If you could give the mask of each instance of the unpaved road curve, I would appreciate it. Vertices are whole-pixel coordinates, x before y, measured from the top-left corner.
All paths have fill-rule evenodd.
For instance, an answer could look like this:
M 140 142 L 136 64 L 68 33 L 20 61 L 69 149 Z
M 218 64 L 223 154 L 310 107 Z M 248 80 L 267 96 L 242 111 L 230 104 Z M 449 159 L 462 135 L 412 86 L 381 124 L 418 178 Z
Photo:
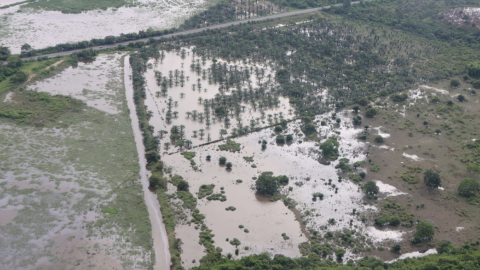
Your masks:
M 251 19 L 237 21 L 221 24 L 179 32 L 155 37 L 151 37 L 154 39 L 168 38 L 172 37 L 192 34 L 202 32 L 208 30 L 224 28 L 235 25 L 244 24 L 250 22 L 256 22 L 261 21 L 292 16 L 302 14 L 314 12 L 325 9 L 328 9 L 335 6 L 340 6 L 343 4 L 338 4 L 334 5 L 295 11 L 291 12 L 283 13 L 262 17 Z M 147 41 L 151 38 L 144 38 L 142 39 L 132 40 L 130 41 L 99 46 L 91 47 L 94 50 L 101 50 L 109 48 L 113 48 L 121 45 L 125 46 L 132 42 Z M 42 55 L 41 56 L 53 57 L 69 55 L 73 53 L 80 51 L 84 49 L 80 49 L 76 50 L 73 50 L 55 53 Z M 26 60 L 36 59 L 40 56 L 36 56 L 32 57 L 28 57 L 22 59 Z M 351 4 L 359 4 L 361 1 L 352 1 Z M 366 0 L 362 2 L 374 1 L 372 0 Z
M 140 131 L 138 117 L 136 113 L 135 105 L 133 99 L 133 87 L 131 78 L 132 72 L 129 62 L 129 56 L 126 56 L 124 62 L 124 80 L 126 93 L 127 103 L 130 115 L 139 161 L 141 182 L 143 187 L 145 201 L 148 211 L 152 228 L 153 247 L 155 254 L 156 262 L 154 266 L 154 270 L 165 270 L 170 269 L 170 255 L 167 235 L 160 210 L 160 205 L 155 195 L 148 188 L 148 173 L 146 169 L 145 148 L 144 148 L 142 136 Z

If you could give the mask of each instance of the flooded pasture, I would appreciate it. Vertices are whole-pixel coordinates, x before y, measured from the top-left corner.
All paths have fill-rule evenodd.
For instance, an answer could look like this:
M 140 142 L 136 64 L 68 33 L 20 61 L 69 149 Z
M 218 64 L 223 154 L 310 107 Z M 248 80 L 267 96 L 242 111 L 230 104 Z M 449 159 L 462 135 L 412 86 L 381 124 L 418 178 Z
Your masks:
M 359 234 L 366 235 L 372 247 L 385 241 L 401 241 L 403 233 L 399 231 L 381 230 L 368 226 L 359 219 L 360 213 L 367 214 L 377 211 L 375 206 L 364 204 L 364 194 L 359 185 L 348 179 L 339 177 L 338 160 L 324 163 L 319 143 L 304 140 L 300 120 L 295 120 L 287 98 L 278 97 L 278 106 L 255 108 L 249 103 L 240 103 L 245 107 L 236 115 L 232 104 L 226 116 L 218 117 L 212 112 L 212 119 L 219 118 L 207 126 L 208 102 L 236 95 L 243 90 L 263 88 L 275 95 L 275 83 L 268 74 L 272 73 L 268 66 L 255 67 L 240 63 L 226 63 L 226 68 L 242 70 L 258 70 L 263 68 L 264 76 L 252 72 L 252 79 L 243 86 L 230 88 L 212 82 L 213 63 L 224 63 L 221 59 L 211 60 L 192 56 L 192 50 L 165 53 L 159 60 L 149 60 L 149 68 L 145 74 L 147 85 L 146 106 L 151 113 L 150 124 L 161 139 L 162 159 L 170 175 L 181 175 L 189 184 L 189 190 L 197 199 L 197 208 L 205 217 L 205 224 L 212 233 L 215 246 L 222 248 L 224 254 L 235 254 L 242 256 L 264 252 L 295 257 L 300 256 L 299 244 L 307 241 L 311 232 L 316 231 L 322 235 L 328 232 L 341 232 L 347 229 L 353 229 Z M 321 142 L 335 136 L 339 142 L 339 157 L 348 163 L 363 162 L 370 145 L 356 139 L 362 129 L 355 128 L 352 123 L 353 113 L 344 110 L 335 116 L 341 121 L 337 123 L 329 112 L 314 119 Z M 191 222 L 192 212 L 185 209 L 177 218 L 176 236 L 182 240 L 182 264 L 188 268 L 197 265 L 205 253 L 201 243 L 199 226 Z M 277 175 L 285 175 L 290 179 L 289 184 L 281 189 L 281 199 L 274 202 L 255 193 L 255 179 L 263 172 L 270 171 Z M 173 126 L 182 127 L 182 140 L 190 140 L 189 145 L 175 146 L 175 139 L 169 136 Z M 222 200 L 208 199 L 198 193 L 206 185 L 214 185 L 212 193 L 226 197 Z M 397 189 L 378 181 L 381 193 L 388 197 L 402 195 Z M 239 145 L 238 151 L 222 151 L 219 146 L 227 143 L 226 136 Z M 254 121 L 256 127 L 268 127 L 257 129 L 248 129 L 244 136 L 235 137 L 242 126 L 247 126 Z M 276 144 L 277 135 L 292 135 L 294 141 L 284 144 Z M 237 127 L 225 125 L 224 117 L 237 117 Z M 280 119 L 289 120 L 280 131 L 274 132 L 273 127 Z M 233 165 L 231 170 L 218 163 L 221 156 Z M 194 119 L 192 111 L 205 112 L 204 120 Z M 345 258 L 357 258 L 355 253 L 348 249 Z M 187 159 L 182 151 L 195 152 L 194 156 Z M 236 238 L 242 243 L 237 247 L 229 243 Z M 389 134 L 384 133 L 379 126 L 377 132 L 388 139 Z M 176 188 L 169 184 L 169 194 L 174 195 Z M 178 204 L 179 199 L 172 199 L 172 204 Z M 266 141 L 266 148 L 262 149 L 262 141 Z M 364 168 L 358 167 L 355 171 L 362 172 Z M 314 199 L 318 194 L 322 194 L 320 199 Z M 222 129 L 227 131 L 220 135 Z
M 0 120 L 0 227 L 1 269 L 65 269 L 73 267 L 80 269 L 143 269 L 152 264 L 150 224 L 142 190 L 138 184 L 139 163 L 129 115 L 125 100 L 121 54 L 100 56 L 93 64 L 80 64 L 77 69 L 68 69 L 48 81 L 40 82 L 30 88 L 57 94 L 70 95 L 85 100 L 88 106 L 82 112 L 62 114 L 57 122 L 40 127 L 18 124 L 4 119 Z M 72 89 L 65 81 L 62 74 L 76 82 L 80 87 Z M 96 94 L 83 96 L 80 86 L 91 89 Z M 138 221 L 134 224 L 129 223 L 133 214 Z M 100 63 L 105 71 L 98 71 Z M 118 198 L 128 198 L 126 203 Z M 12 102 L 8 99 L 2 102 Z
M 21 5 L 14 6 L 0 10 L 0 45 L 8 47 L 15 54 L 20 53 L 20 47 L 25 43 L 30 44 L 35 50 L 63 43 L 76 42 L 88 40 L 95 38 L 104 38 L 111 35 L 115 36 L 134 32 L 145 31 L 149 29 L 160 30 L 178 26 L 187 18 L 199 10 L 205 8 L 206 2 L 202 0 L 170 1 L 158 1 L 147 0 L 133 2 L 132 6 L 116 8 L 109 8 L 105 10 L 91 10 L 76 14 L 66 14 L 59 11 L 49 11 L 26 8 Z

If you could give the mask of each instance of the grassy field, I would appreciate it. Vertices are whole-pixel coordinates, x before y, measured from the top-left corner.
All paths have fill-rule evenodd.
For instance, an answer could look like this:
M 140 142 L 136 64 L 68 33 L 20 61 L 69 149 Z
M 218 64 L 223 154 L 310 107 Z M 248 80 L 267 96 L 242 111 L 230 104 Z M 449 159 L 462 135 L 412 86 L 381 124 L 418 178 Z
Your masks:
M 29 8 L 51 10 L 56 11 L 60 11 L 64 13 L 80 13 L 84 11 L 91 10 L 100 9 L 105 10 L 108 8 L 117 8 L 126 5 L 132 1 L 124 0 L 101 0 L 97 1 L 81 0 L 41 0 L 23 6 Z
M 49 106 L 44 106 L 45 101 L 57 101 L 61 104 L 71 98 L 60 96 L 53 97 L 32 91 L 18 92 L 12 97 L 26 95 L 25 101 L 7 105 L 1 98 L 0 106 L 5 110 L 34 110 L 43 121 L 42 127 L 36 127 L 28 122 L 20 123 L 14 119 L 0 118 L 1 163 L 0 198 L 8 200 L 0 211 L 15 211 L 15 217 L 4 226 L 0 226 L 0 236 L 7 241 L 0 243 L 1 249 L 12 256 L 0 263 L 0 269 L 11 269 L 31 266 L 43 257 L 48 258 L 48 265 L 66 269 L 77 265 L 97 269 L 107 263 L 113 267 L 149 269 L 153 264 L 151 228 L 141 185 L 138 180 L 139 166 L 123 87 L 122 57 L 101 56 L 101 60 L 86 67 L 94 70 L 94 64 L 110 69 L 105 89 L 116 93 L 118 114 L 109 114 L 87 106 L 78 100 L 81 110 L 54 110 L 55 118 L 48 117 Z M 42 98 L 27 98 L 31 95 Z M 57 77 L 62 78 L 62 72 Z

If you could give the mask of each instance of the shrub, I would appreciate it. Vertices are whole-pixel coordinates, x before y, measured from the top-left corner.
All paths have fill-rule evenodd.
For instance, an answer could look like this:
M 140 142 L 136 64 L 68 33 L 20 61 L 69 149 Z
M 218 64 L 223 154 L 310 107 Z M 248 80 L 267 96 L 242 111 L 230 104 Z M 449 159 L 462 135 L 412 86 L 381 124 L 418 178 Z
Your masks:
M 366 117 L 371 118 L 375 117 L 377 115 L 378 111 L 378 110 L 374 108 L 370 108 L 366 110 L 365 115 Z
M 460 82 L 458 80 L 454 79 L 450 81 L 450 87 L 456 88 L 456 87 L 460 86 Z
M 289 135 L 286 136 L 286 141 L 288 142 L 292 142 L 293 140 L 293 136 L 289 134 Z
M 278 135 L 276 138 L 276 143 L 280 144 L 284 144 L 285 142 L 285 137 L 282 135 Z
M 280 126 L 275 126 L 274 131 L 278 133 L 283 131 L 282 127 Z
M 229 169 L 231 169 L 233 165 L 231 162 L 227 162 L 226 164 L 226 168 Z
M 458 189 L 459 195 L 466 197 L 472 197 L 476 195 L 480 190 L 480 184 L 475 180 L 471 178 L 464 178 L 459 185 Z
M 180 191 L 187 191 L 189 190 L 189 186 L 188 182 L 187 182 L 184 180 L 180 180 L 180 181 L 177 186 L 177 190 Z
M 283 176 L 285 175 L 275 177 L 273 176 L 273 172 L 263 172 L 258 178 L 256 181 L 256 189 L 257 193 L 268 196 L 272 196 L 278 192 L 278 189 L 279 185 L 284 185 L 288 184 L 289 180 L 287 176 Z
M 375 140 L 375 142 L 379 143 L 383 143 L 384 142 L 384 138 L 382 136 L 378 135 L 377 135 L 374 140 Z
M 227 160 L 226 157 L 220 157 L 219 160 L 219 164 L 225 165 L 223 164 L 225 164 Z
M 418 240 L 422 241 L 423 240 L 432 240 L 435 232 L 432 224 L 429 223 L 424 221 L 422 221 L 417 225 L 416 230 L 414 237 L 414 240 L 418 241 Z
M 167 187 L 167 180 L 164 178 L 156 174 L 153 174 L 149 179 L 149 187 L 151 188 L 155 188 L 159 187 L 163 189 L 166 189 Z

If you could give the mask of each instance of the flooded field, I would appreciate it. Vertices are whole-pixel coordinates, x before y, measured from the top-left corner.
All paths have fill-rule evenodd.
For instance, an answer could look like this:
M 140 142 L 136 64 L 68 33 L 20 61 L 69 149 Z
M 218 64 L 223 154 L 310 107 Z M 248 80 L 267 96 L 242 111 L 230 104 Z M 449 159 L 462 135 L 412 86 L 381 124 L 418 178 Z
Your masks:
M 110 8 L 106 10 L 93 10 L 75 14 L 65 14 L 59 11 L 45 11 L 15 6 L 0 10 L 0 45 L 7 47 L 15 54 L 20 53 L 20 47 L 26 43 L 31 45 L 34 49 L 38 49 L 63 43 L 85 41 L 94 38 L 103 38 L 110 35 L 118 36 L 122 34 L 143 31 L 150 29 L 159 30 L 178 26 L 187 18 L 199 10 L 206 7 L 206 2 L 202 0 L 189 0 L 180 2 L 174 1 L 136 1 L 133 6 L 116 8 Z
M 347 230 L 355 230 L 357 237 L 364 236 L 362 244 L 366 247 L 375 248 L 385 242 L 401 242 L 405 232 L 387 229 L 378 229 L 367 224 L 359 217 L 375 215 L 377 207 L 365 202 L 365 196 L 359 184 L 341 176 L 340 162 L 364 164 L 371 145 L 356 138 L 363 129 L 354 127 L 351 120 L 358 114 L 348 111 L 339 111 L 332 118 L 332 112 L 317 116 L 314 121 L 320 141 L 324 143 L 328 138 L 336 137 L 339 143 L 339 159 L 327 163 L 318 142 L 304 141 L 300 120 L 294 120 L 294 113 L 286 98 L 278 97 L 278 106 L 259 108 L 249 102 L 241 103 L 244 107 L 236 117 L 234 108 L 240 106 L 233 102 L 226 114 L 220 117 L 208 111 L 210 102 L 220 102 L 243 91 L 254 91 L 261 88 L 275 96 L 275 82 L 268 74 L 272 73 L 267 66 L 257 67 L 239 63 L 226 63 L 227 70 L 255 70 L 264 69 L 264 76 L 258 71 L 252 73 L 251 81 L 232 88 L 214 82 L 214 63 L 219 66 L 224 62 L 220 59 L 211 60 L 194 58 L 191 50 L 164 53 L 160 59 L 149 61 L 149 68 L 145 74 L 147 81 L 147 92 L 146 105 L 151 112 L 150 124 L 161 139 L 162 159 L 170 175 L 181 175 L 189 184 L 189 191 L 196 196 L 199 213 L 205 216 L 205 224 L 211 232 L 215 246 L 222 248 L 224 254 L 235 254 L 241 256 L 266 252 L 294 257 L 301 256 L 299 245 L 308 241 L 313 232 L 322 236 L 328 233 L 343 233 Z M 182 240 L 182 264 L 188 268 L 197 265 L 205 253 L 201 238 L 199 226 L 191 222 L 193 214 L 189 209 L 178 208 L 176 235 Z M 275 175 L 286 175 L 290 182 L 280 190 L 281 198 L 275 202 L 255 193 L 255 180 L 263 172 L 271 172 Z M 238 133 L 242 126 L 248 126 L 252 121 L 256 125 L 244 135 L 231 139 L 239 148 L 228 152 L 220 149 L 227 141 L 221 139 Z M 381 199 L 408 194 L 382 182 L 382 178 L 377 178 Z M 214 185 L 210 193 L 225 197 L 221 200 L 206 198 L 201 194 L 203 187 Z M 292 135 L 292 141 L 287 143 L 276 143 L 277 135 Z M 346 260 L 360 257 L 354 249 L 347 249 Z M 175 196 L 176 187 L 169 186 L 173 204 L 182 205 Z M 281 123 L 280 119 L 289 120 L 280 131 L 274 132 L 275 123 Z M 236 127 L 225 123 L 225 117 L 238 118 Z M 220 156 L 233 164 L 231 169 L 219 164 Z M 378 125 L 374 131 L 386 138 L 390 136 Z M 174 126 L 180 129 L 181 138 L 175 138 L 170 135 L 176 133 Z M 188 145 L 177 145 L 177 140 L 189 140 Z M 366 168 L 359 166 L 353 173 L 366 172 Z M 207 125 L 208 113 L 215 121 Z M 231 239 L 238 239 L 241 244 L 233 245 Z M 204 143 L 220 139 L 221 141 L 209 144 Z M 205 112 L 201 121 L 198 114 Z M 198 115 L 194 120 L 193 111 Z
M 88 106 L 80 113 L 65 113 L 56 122 L 40 127 L 21 125 L 2 119 L 0 123 L 0 208 L 1 219 L 0 228 L 1 269 L 100 269 L 145 269 L 153 264 L 151 226 L 141 184 L 138 179 L 139 171 L 138 156 L 126 103 L 123 79 L 122 54 L 100 56 L 91 64 L 81 64 L 75 69 L 69 68 L 53 78 L 39 82 L 29 88 L 56 94 L 70 95 L 85 101 Z M 15 92 L 10 99 L 1 98 L 2 102 L 15 102 Z M 66 81 L 75 82 L 75 86 L 69 85 Z
M 254 66 L 242 63 L 228 63 L 219 60 L 215 60 L 216 69 L 234 70 L 240 72 L 247 71 L 250 75 L 234 88 L 225 86 L 221 83 L 213 83 L 213 61 L 196 57 L 190 49 L 182 52 L 170 52 L 164 53 L 164 59 L 149 62 L 150 68 L 145 75 L 147 82 L 147 98 L 145 103 L 152 114 L 150 122 L 157 134 L 162 137 L 170 137 L 172 126 L 182 127 L 185 138 L 196 145 L 214 141 L 233 134 L 241 134 L 249 130 L 278 123 L 282 120 L 290 120 L 293 116 L 293 111 L 287 99 L 275 94 L 275 82 L 268 66 Z M 243 101 L 235 104 L 225 101 L 225 96 L 236 97 L 243 94 L 244 96 L 254 92 L 261 91 L 261 100 L 253 106 L 252 102 Z M 208 104 L 219 103 L 225 102 L 225 110 L 222 115 L 210 109 Z M 171 102 L 171 110 L 167 107 Z M 224 116 L 228 116 L 226 121 Z

